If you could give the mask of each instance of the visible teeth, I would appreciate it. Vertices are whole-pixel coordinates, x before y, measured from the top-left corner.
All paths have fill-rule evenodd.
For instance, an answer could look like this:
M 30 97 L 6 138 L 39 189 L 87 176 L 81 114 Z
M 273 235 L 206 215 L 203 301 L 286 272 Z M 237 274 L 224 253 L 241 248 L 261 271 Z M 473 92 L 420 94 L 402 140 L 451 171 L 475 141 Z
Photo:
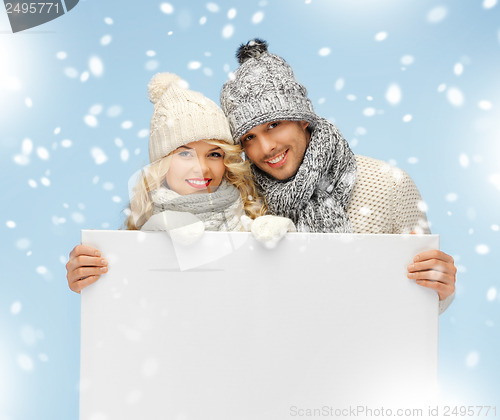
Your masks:
M 203 180 L 199 181 L 201 180 L 194 180 L 190 179 L 191 180 L 187 180 L 189 181 L 187 182 L 198 185 L 203 185 L 207 184 L 207 181 Z
M 268 161 L 268 162 L 273 164 L 277 163 L 283 159 L 285 154 L 285 152 L 282 153 L 282 154 L 275 158 Z

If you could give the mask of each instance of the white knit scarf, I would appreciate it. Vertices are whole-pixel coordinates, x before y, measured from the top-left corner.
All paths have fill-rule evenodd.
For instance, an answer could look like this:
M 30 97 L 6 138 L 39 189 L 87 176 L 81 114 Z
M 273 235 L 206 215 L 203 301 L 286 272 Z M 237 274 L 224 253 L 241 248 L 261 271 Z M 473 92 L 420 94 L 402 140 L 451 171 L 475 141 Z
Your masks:
M 353 232 L 347 214 L 347 209 L 356 178 L 356 163 L 354 155 L 342 135 L 333 124 L 322 118 L 318 118 L 314 125 L 310 141 L 305 153 L 304 158 L 296 174 L 287 180 L 281 181 L 274 178 L 252 165 L 256 183 L 266 198 L 271 213 L 290 218 L 295 224 L 299 232 L 319 232 L 346 233 Z
M 244 214 L 243 209 L 243 202 L 240 193 L 237 188 L 225 181 L 223 181 L 216 191 L 212 193 L 181 195 L 163 186 L 152 192 L 151 197 L 154 205 L 153 214 L 156 214 L 166 210 L 182 212 L 188 212 L 194 215 L 204 222 L 206 231 L 239 231 L 243 228 L 239 217 Z

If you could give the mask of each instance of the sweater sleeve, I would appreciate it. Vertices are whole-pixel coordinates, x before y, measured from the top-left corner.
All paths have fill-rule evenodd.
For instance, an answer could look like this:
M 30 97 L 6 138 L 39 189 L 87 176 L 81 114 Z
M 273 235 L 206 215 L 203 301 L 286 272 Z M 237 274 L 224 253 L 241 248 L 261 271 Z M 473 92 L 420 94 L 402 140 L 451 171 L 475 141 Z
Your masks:
M 409 233 L 413 231 L 417 233 L 427 234 L 431 233 L 425 211 L 426 205 L 421 196 L 415 184 L 409 175 L 404 171 L 396 168 L 393 173 L 395 193 L 394 198 L 394 223 L 393 227 L 394 233 Z M 439 302 L 439 315 L 447 309 L 454 299 L 455 293 L 444 299 Z
M 430 234 L 429 224 L 425 212 L 427 206 L 423 200 L 415 184 L 409 175 L 404 171 L 394 167 L 392 173 L 394 183 L 393 208 L 393 234 L 407 234 L 413 232 L 424 234 Z

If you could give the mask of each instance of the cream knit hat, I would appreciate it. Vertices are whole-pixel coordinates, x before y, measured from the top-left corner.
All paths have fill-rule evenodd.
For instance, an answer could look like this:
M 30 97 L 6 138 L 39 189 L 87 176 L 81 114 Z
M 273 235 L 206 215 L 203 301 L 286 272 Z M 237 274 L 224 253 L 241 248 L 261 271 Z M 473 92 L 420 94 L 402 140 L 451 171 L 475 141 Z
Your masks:
M 230 144 L 234 144 L 228 122 L 222 111 L 215 103 L 198 92 L 186 89 L 187 84 L 177 75 L 170 73 L 159 73 L 152 78 L 148 86 L 150 100 L 154 105 L 154 109 L 150 127 L 149 154 L 151 163 L 164 157 L 177 148 L 191 142 L 203 140 L 221 140 Z

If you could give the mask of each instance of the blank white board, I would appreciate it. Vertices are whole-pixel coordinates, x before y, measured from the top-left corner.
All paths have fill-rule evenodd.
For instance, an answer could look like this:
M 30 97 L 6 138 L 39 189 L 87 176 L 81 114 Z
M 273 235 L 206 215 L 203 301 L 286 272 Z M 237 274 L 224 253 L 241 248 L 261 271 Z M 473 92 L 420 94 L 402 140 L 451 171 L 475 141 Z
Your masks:
M 82 231 L 82 243 L 98 248 L 109 261 L 109 271 L 97 282 L 82 291 L 80 420 L 121 420 L 143 419 L 180 420 L 276 420 L 296 418 L 300 410 L 366 404 L 395 404 L 426 396 L 434 391 L 437 370 L 438 326 L 438 298 L 436 293 L 417 285 L 406 277 L 406 267 L 417 253 L 440 247 L 437 235 L 395 235 L 289 234 L 273 249 L 266 249 L 247 233 L 207 232 L 198 243 L 188 247 L 173 244 L 164 232 L 108 231 Z

